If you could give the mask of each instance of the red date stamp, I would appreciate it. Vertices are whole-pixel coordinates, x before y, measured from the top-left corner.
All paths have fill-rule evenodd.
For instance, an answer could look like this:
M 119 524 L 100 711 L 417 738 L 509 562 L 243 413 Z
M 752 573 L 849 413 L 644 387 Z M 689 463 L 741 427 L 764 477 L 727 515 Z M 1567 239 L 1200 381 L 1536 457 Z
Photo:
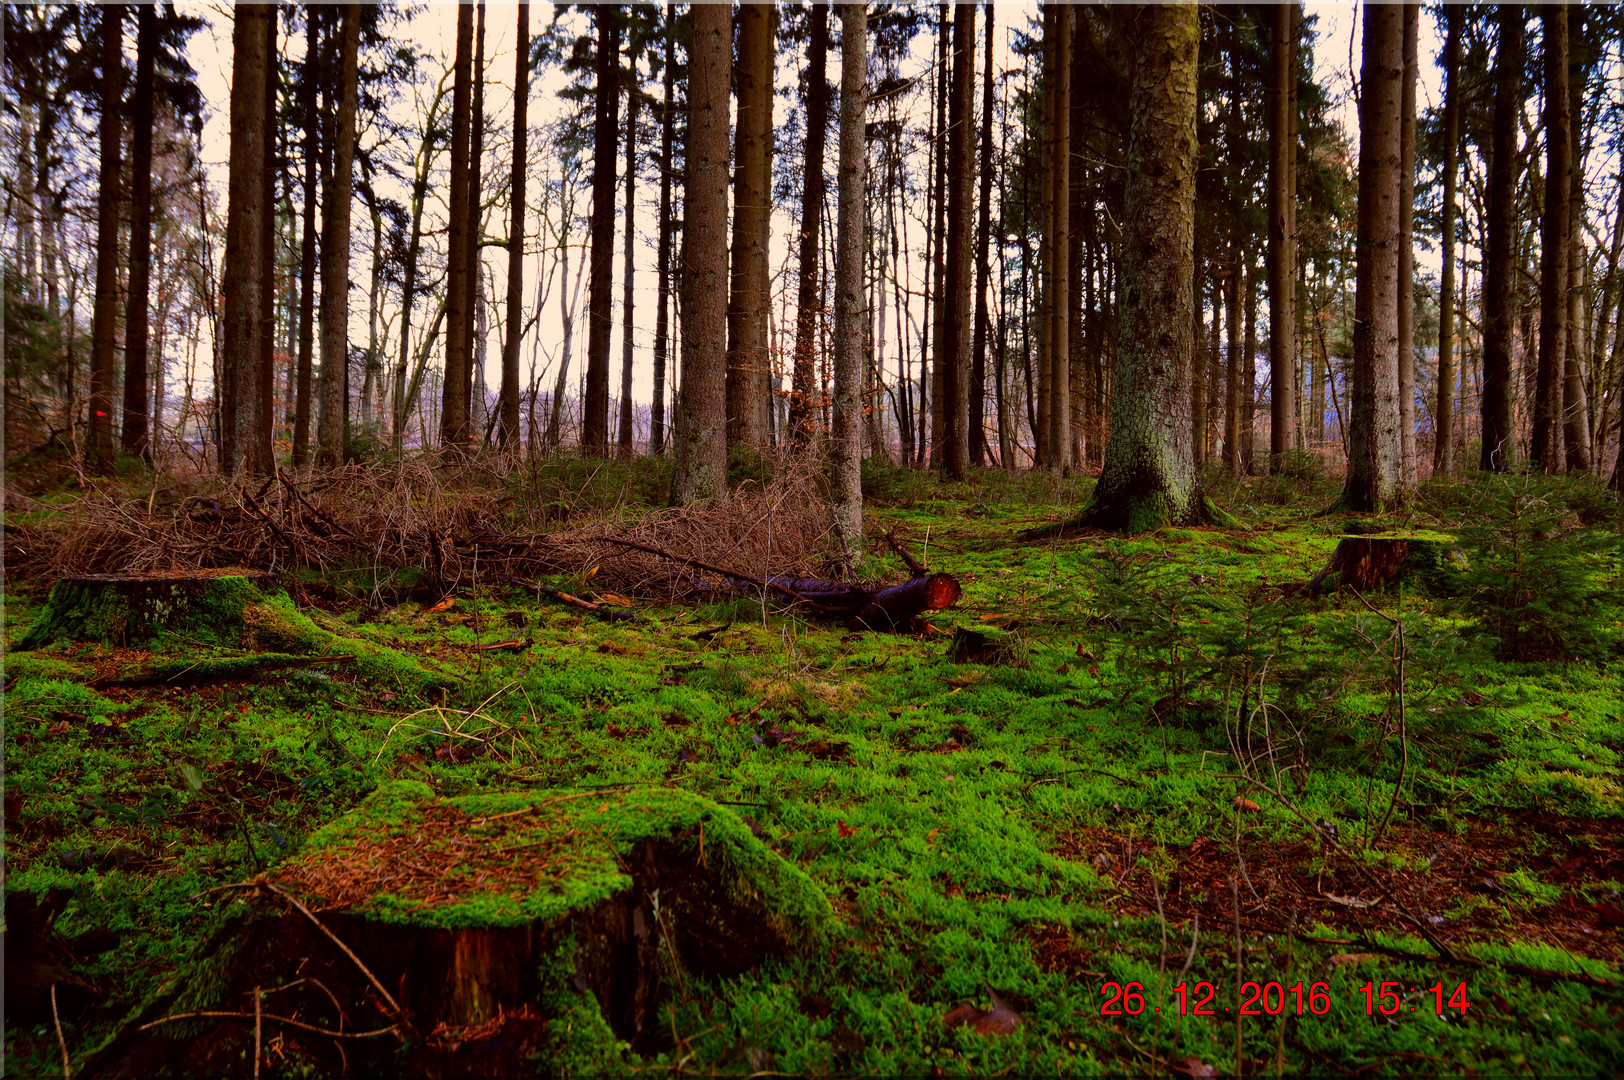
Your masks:
M 1238 1005 L 1217 1004 L 1218 989 L 1210 982 L 1182 982 L 1171 988 L 1168 1009 L 1181 1015 L 1210 1016 L 1238 1011 L 1241 1016 L 1324 1015 L 1332 1010 L 1329 984 L 1322 982 L 1287 986 L 1279 982 L 1243 982 Z M 1440 1017 L 1452 1009 L 1464 1015 L 1470 1006 L 1464 981 L 1449 989 L 1442 981 L 1426 988 L 1395 982 L 1367 983 L 1360 988 L 1367 1015 L 1394 1015 L 1419 1012 L 1429 1006 Z M 1147 1011 L 1161 1012 L 1161 1006 L 1147 1002 L 1142 982 L 1106 982 L 1099 992 L 1105 998 L 1098 1013 L 1102 1016 L 1140 1015 Z

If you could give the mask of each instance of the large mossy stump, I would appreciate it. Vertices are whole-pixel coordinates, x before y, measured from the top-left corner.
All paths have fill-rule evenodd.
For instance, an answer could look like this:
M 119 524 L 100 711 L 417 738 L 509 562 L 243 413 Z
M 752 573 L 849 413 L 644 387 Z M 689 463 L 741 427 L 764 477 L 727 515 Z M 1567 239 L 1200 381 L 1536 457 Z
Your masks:
M 1308 584 L 1307 591 L 1312 595 L 1343 587 L 1351 587 L 1360 592 L 1367 592 L 1398 581 L 1412 581 L 1432 595 L 1451 595 L 1468 567 L 1454 537 L 1448 534 L 1426 531 L 1390 532 L 1351 532 L 1342 536 L 1329 561 Z
M 60 579 L 53 587 L 46 606 L 16 647 L 20 650 L 36 649 L 60 641 L 98 642 L 123 647 L 144 646 L 169 633 L 199 644 L 285 652 L 306 652 L 327 639 L 282 593 L 274 591 L 275 575 L 250 570 L 228 569 L 183 574 L 91 575 Z
M 335 1075 L 347 1068 L 365 1074 L 510 1075 L 523 1070 L 526 1058 L 564 1038 L 548 1027 L 568 1011 L 575 1029 L 600 1022 L 604 1037 L 646 1052 L 664 1047 L 670 1029 L 658 1007 L 670 992 L 706 977 L 735 977 L 770 956 L 828 945 L 835 925 L 828 901 L 804 873 L 766 847 L 734 813 L 699 796 L 666 788 L 612 793 L 547 791 L 437 799 L 423 783 L 388 783 L 356 809 L 315 833 L 301 853 L 262 880 L 221 897 L 228 905 L 221 927 L 88 1063 L 83 1075 L 130 1076 L 241 1073 L 254 1044 L 254 988 L 279 988 L 261 999 L 263 1038 L 277 1037 L 282 1058 L 272 1073 Z

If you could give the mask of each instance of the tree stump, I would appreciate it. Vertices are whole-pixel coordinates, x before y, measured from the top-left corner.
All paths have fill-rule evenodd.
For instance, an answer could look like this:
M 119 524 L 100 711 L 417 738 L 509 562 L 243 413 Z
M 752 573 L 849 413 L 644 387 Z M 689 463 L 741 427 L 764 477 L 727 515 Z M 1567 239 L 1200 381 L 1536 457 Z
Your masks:
M 36 649 L 58 641 L 93 641 L 124 647 L 145 645 L 166 634 L 178 635 L 196 643 L 288 652 L 305 652 L 326 638 L 281 592 L 273 592 L 275 575 L 240 568 L 180 574 L 89 575 L 58 580 L 44 609 L 17 645 L 18 650 Z
M 828 946 L 835 925 L 828 901 L 800 869 L 773 853 L 732 811 L 681 790 L 646 789 L 630 793 L 549 791 L 439 799 L 421 782 L 388 783 L 356 809 L 315 833 L 300 854 L 237 893 L 220 928 L 84 1067 L 85 1076 L 238 1075 L 255 1042 L 254 988 L 280 988 L 262 999 L 264 1037 L 279 1037 L 283 1054 L 321 1076 L 348 1069 L 363 1075 L 513 1075 L 525 1071 L 525 1058 L 545 1048 L 549 1019 L 594 1004 L 614 1036 L 644 1053 L 665 1046 L 670 1034 L 659 1008 L 668 991 L 704 977 L 733 977 L 777 953 Z M 377 1037 L 338 1040 L 321 1033 L 384 1030 Z
M 1449 594 L 1467 565 L 1454 537 L 1447 534 L 1423 531 L 1343 534 L 1327 565 L 1309 581 L 1307 592 L 1316 596 L 1327 588 L 1351 587 L 1360 592 L 1369 591 L 1402 579 L 1414 581 L 1429 592 L 1439 596 Z

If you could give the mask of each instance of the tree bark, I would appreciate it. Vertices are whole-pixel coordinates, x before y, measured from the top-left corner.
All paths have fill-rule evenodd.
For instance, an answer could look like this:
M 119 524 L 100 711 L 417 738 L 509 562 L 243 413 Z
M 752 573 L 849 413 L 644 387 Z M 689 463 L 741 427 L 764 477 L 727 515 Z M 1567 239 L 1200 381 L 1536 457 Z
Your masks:
M 85 453 L 85 469 L 99 475 L 111 475 L 115 461 L 113 441 L 113 398 L 118 290 L 119 221 L 118 196 L 121 168 L 121 119 L 123 88 L 122 27 L 125 5 L 111 4 L 101 7 L 102 56 L 101 63 L 100 173 L 98 182 L 96 260 L 92 331 L 92 353 L 88 404 L 89 427 Z M 255 86 L 246 96 L 255 97 L 262 93 L 261 80 L 254 80 Z M 233 196 L 238 188 L 235 157 L 231 174 Z M 232 130 L 234 135 L 238 127 L 234 110 Z M 246 21 L 258 23 L 257 8 L 254 16 Z M 251 181 L 257 186 L 257 171 Z M 258 131 L 251 136 L 257 143 Z M 251 297 L 257 305 L 257 292 Z
M 770 233 L 774 42 L 774 5 L 745 3 L 739 7 L 735 77 L 737 96 L 734 197 L 726 386 L 728 443 L 764 448 L 768 442 L 770 354 L 768 344 L 768 248 Z
M 471 104 L 470 68 L 472 63 L 474 8 L 468 4 L 458 6 L 453 82 L 449 191 L 448 252 L 445 278 L 446 300 L 446 320 L 440 441 L 446 449 L 465 446 L 469 432 L 469 401 L 465 391 L 471 366 L 468 350 L 470 312 L 467 307 L 468 277 L 471 268 L 470 243 L 465 208 L 470 197 L 469 137 Z
M 274 475 L 275 373 L 276 176 L 278 65 L 277 9 L 273 7 L 269 16 L 267 58 L 264 70 L 264 155 L 260 177 L 262 205 L 260 247 L 259 348 L 256 370 L 258 382 L 257 397 L 261 405 L 255 426 L 241 446 L 248 457 L 250 470 L 256 476 Z
M 483 246 L 483 178 L 482 173 L 484 122 L 483 96 L 485 67 L 484 56 L 486 4 L 481 0 L 475 6 L 476 17 L 475 50 L 472 71 L 472 113 L 469 134 L 469 182 L 468 199 L 465 205 L 467 245 L 466 308 L 466 384 L 461 391 L 466 411 L 465 448 L 470 448 L 481 434 L 486 406 L 484 391 L 488 314 L 485 309 Z
M 1243 273 L 1240 253 L 1237 249 L 1224 287 L 1226 308 L 1225 407 L 1224 466 L 1233 475 L 1240 475 L 1242 471 L 1241 438 L 1242 336 L 1241 303 L 1242 299 L 1241 278 Z
M 830 488 L 833 531 L 840 548 L 837 558 L 847 576 L 856 571 L 863 559 L 863 511 L 860 475 L 862 428 L 862 352 L 865 320 L 862 272 L 866 162 L 865 125 L 867 101 L 867 4 L 842 4 L 842 59 L 837 196 L 837 230 L 835 284 L 835 376 Z
M 319 68 L 319 7 L 305 8 L 306 28 L 306 49 L 302 73 L 301 100 L 303 112 L 303 151 L 305 170 L 303 189 L 302 228 L 300 263 L 300 295 L 298 317 L 298 346 L 292 442 L 292 464 L 296 467 L 304 465 L 308 459 L 314 352 L 314 322 L 316 255 L 316 211 L 319 185 L 317 87 Z M 408 258 L 406 277 L 403 326 L 408 325 L 415 258 Z
M 1256 412 L 1257 292 L 1257 276 L 1254 251 L 1249 244 L 1244 257 L 1245 279 L 1243 301 L 1244 329 L 1241 404 L 1240 453 L 1242 470 L 1247 475 L 1254 475 L 1254 439 Z M 1318 403 L 1317 426 L 1323 429 L 1323 396 L 1313 399 Z
M 1273 7 L 1270 90 L 1268 210 L 1269 236 L 1267 267 L 1270 310 L 1269 343 L 1271 411 L 1270 474 L 1282 471 L 1285 454 L 1295 446 L 1295 359 L 1293 346 L 1296 320 L 1297 261 L 1296 256 L 1296 188 L 1295 179 L 1296 125 L 1295 95 L 1297 34 L 1294 2 Z
M 933 467 L 940 468 L 944 457 L 942 441 L 943 430 L 942 357 L 946 332 L 946 276 L 945 243 L 948 230 L 947 207 L 947 121 L 951 40 L 950 27 L 951 5 L 939 2 L 937 24 L 936 115 L 932 133 L 934 193 L 932 203 L 935 225 L 930 238 L 933 243 L 932 265 L 925 284 L 926 301 L 929 308 L 930 341 L 934 346 L 935 356 L 926 346 L 921 349 L 922 364 L 929 364 L 929 376 L 921 366 L 921 394 L 928 399 L 929 424 L 928 461 Z M 926 443 L 921 442 L 921 462 L 925 460 Z
M 688 114 L 681 283 L 681 384 L 675 407 L 673 506 L 727 500 L 726 386 L 727 300 L 727 211 L 729 148 L 729 56 L 731 49 L 730 9 L 722 4 L 692 6 L 688 72 Z
M 824 164 L 829 97 L 826 64 L 829 43 L 827 3 L 814 3 L 808 8 L 809 32 L 806 107 L 807 122 L 799 252 L 799 280 L 796 329 L 789 420 L 791 446 L 804 449 L 811 437 L 814 417 L 814 348 L 819 312 L 819 245 L 825 189 Z
M 671 283 L 671 254 L 674 225 L 671 208 L 671 196 L 673 165 L 675 55 L 675 10 L 668 6 L 665 13 L 665 42 L 661 150 L 661 183 L 658 252 L 657 257 L 658 305 L 654 346 L 653 398 L 651 409 L 650 454 L 658 456 L 666 450 L 666 378 L 669 343 L 669 315 Z
M 1542 472 L 1555 473 L 1563 470 L 1562 423 L 1562 383 L 1568 340 L 1569 245 L 1571 240 L 1571 197 L 1573 154 L 1573 131 L 1569 79 L 1569 7 L 1564 2 L 1542 6 L 1544 85 L 1544 122 L 1546 133 L 1546 172 L 1540 244 L 1540 328 L 1534 411 L 1532 461 Z
M 125 451 L 150 461 L 148 406 L 148 345 L 152 200 L 153 58 L 157 47 L 157 19 L 155 5 L 138 5 L 137 63 L 132 122 L 132 221 L 130 235 L 129 274 L 125 326 L 125 361 L 122 442 Z
M 612 302 L 616 169 L 619 135 L 619 91 L 620 15 L 614 7 L 601 6 L 593 8 L 596 30 L 594 146 L 588 294 L 588 342 L 581 443 L 588 453 L 603 453 L 608 441 L 608 374 L 612 327 Z
M 1513 303 L 1517 264 L 1517 216 L 1516 205 L 1517 121 L 1522 105 L 1521 85 L 1525 12 L 1521 4 L 1505 3 L 1497 7 L 1498 35 L 1495 63 L 1495 85 L 1486 222 L 1482 384 L 1481 399 L 1482 428 L 1480 467 L 1486 471 L 1508 472 L 1516 460 L 1516 436 L 1513 424 Z
M 527 113 L 529 90 L 529 4 L 521 2 L 517 5 L 513 140 L 510 182 L 510 223 L 508 247 L 509 258 L 506 301 L 506 337 L 504 341 L 499 416 L 499 446 L 510 455 L 518 450 L 520 436 L 519 387 L 519 347 L 523 329 L 523 267 L 525 232 L 527 156 Z
M 1444 148 L 1441 233 L 1442 261 L 1439 307 L 1438 380 L 1433 467 L 1434 475 L 1447 476 L 1454 472 L 1453 442 L 1455 426 L 1454 400 L 1456 373 L 1454 349 L 1456 289 L 1456 257 L 1458 162 L 1460 135 L 1460 73 L 1462 8 L 1457 5 L 1445 5 L 1443 10 L 1446 23 L 1444 117 Z
M 1401 243 L 1402 81 L 1404 70 L 1404 10 L 1398 5 L 1367 4 L 1363 12 L 1365 20 L 1361 77 L 1358 216 L 1356 244 L 1356 284 L 1351 415 L 1348 434 L 1349 468 L 1340 506 L 1348 510 L 1380 513 L 1402 504 L 1405 495 L 1401 471 L 1398 302 Z
M 1400 439 L 1400 482 L 1405 493 L 1416 491 L 1419 479 L 1416 444 L 1414 313 L 1414 194 L 1416 164 L 1416 85 L 1419 69 L 1419 32 L 1420 4 L 1406 2 L 1403 9 L 1403 59 L 1400 121 L 1399 262 L 1397 286 L 1399 435 Z
M 944 338 L 939 342 L 943 455 L 941 464 L 946 477 L 961 481 L 967 474 L 969 459 L 969 365 L 971 350 L 971 286 L 977 270 L 970 260 L 974 193 L 974 128 L 973 124 L 975 4 L 967 3 L 954 6 L 953 53 L 948 117 L 946 274 L 942 282 L 945 300 Z
M 979 171 L 980 191 L 977 210 L 975 304 L 971 368 L 969 382 L 969 452 L 971 464 L 978 468 L 986 465 L 989 452 L 985 437 L 986 357 L 990 332 L 990 317 L 987 295 L 991 272 L 989 254 L 993 147 L 992 143 L 994 88 L 993 73 L 994 54 L 995 4 L 988 0 L 983 5 L 986 23 L 983 73 Z
M 346 4 L 343 9 L 340 33 L 339 92 L 333 147 L 333 173 L 323 201 L 322 274 L 321 320 L 322 332 L 321 403 L 318 418 L 318 463 L 331 466 L 342 463 L 344 456 L 348 355 L 350 240 L 358 82 L 357 58 L 360 20 L 360 4 Z
M 1164 525 L 1202 522 L 1209 518 L 1193 456 L 1189 380 L 1196 362 L 1193 264 L 1199 12 L 1194 5 L 1137 5 L 1122 14 L 1130 58 L 1129 137 L 1122 238 L 1119 340 L 1115 368 L 1111 426 L 1104 470 L 1081 522 L 1105 528 L 1141 533 Z
M 1590 413 L 1582 358 L 1587 354 L 1585 304 L 1590 293 L 1585 235 L 1585 145 L 1582 138 L 1583 110 L 1582 97 L 1586 88 L 1587 52 L 1593 55 L 1593 47 L 1584 32 L 1584 8 L 1569 7 L 1569 94 L 1571 125 L 1569 228 L 1569 289 L 1567 295 L 1567 317 L 1568 333 L 1563 376 L 1562 413 L 1566 471 L 1588 472 L 1593 460 Z

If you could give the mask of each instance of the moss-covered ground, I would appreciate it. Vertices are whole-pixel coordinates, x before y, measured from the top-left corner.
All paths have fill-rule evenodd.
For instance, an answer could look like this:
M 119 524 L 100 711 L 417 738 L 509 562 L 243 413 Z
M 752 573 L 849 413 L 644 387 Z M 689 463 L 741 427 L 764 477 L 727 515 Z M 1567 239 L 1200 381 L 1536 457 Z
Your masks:
M 1425 489 L 1414 513 L 1377 524 L 1458 538 L 1468 569 L 1445 587 L 1403 581 L 1365 596 L 1303 589 L 1351 526 L 1348 516 L 1315 517 L 1336 491 L 1310 479 L 1211 480 L 1208 493 L 1245 527 L 1018 540 L 1019 533 L 1075 515 L 1092 482 L 984 476 L 964 486 L 879 471 L 867 476 L 869 531 L 893 527 L 933 569 L 958 575 L 966 595 L 919 638 L 821 624 L 752 596 L 694 607 L 641 605 L 636 621 L 610 623 L 499 585 L 459 592 L 445 611 L 410 602 L 378 612 L 346 596 L 306 613 L 352 661 L 285 666 L 234 649 L 165 638 L 148 651 L 71 643 L 8 655 L 5 672 L 6 890 L 58 908 L 50 963 L 65 988 L 62 1035 L 73 1056 L 95 1047 L 217 924 L 222 886 L 297 857 L 321 828 L 390 780 L 418 780 L 442 798 L 530 791 L 680 789 L 722 804 L 822 890 L 839 921 L 836 938 L 732 980 L 686 983 L 667 1005 L 669 1045 L 641 1056 L 616 1041 L 585 996 L 546 1029 L 545 1071 L 1029 1074 L 1612 1074 L 1624 1056 L 1624 632 L 1618 516 L 1592 484 L 1488 479 Z M 8 1072 L 61 1073 L 52 1015 L 8 995 Z M 6 633 L 16 643 L 40 611 L 49 582 L 8 582 Z M 963 1004 L 1021 1018 L 1009 1034 L 943 1021 Z M 989 635 L 991 663 L 954 663 L 951 642 L 960 627 Z

